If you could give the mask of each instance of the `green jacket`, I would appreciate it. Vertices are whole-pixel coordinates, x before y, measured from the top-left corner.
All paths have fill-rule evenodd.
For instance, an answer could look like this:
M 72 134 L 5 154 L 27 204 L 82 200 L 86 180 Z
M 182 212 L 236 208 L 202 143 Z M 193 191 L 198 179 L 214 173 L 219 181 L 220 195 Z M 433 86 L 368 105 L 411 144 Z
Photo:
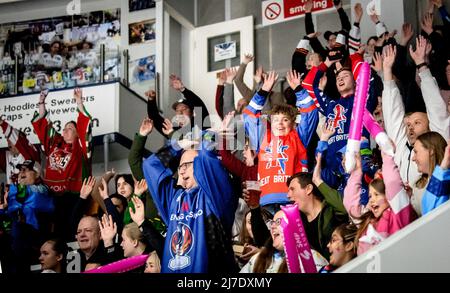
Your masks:
M 142 168 L 143 159 L 145 144 L 146 144 L 147 136 L 142 136 L 136 132 L 128 157 L 128 161 L 132 174 L 136 180 L 140 180 L 145 179 Z M 150 219 L 154 223 L 159 223 L 154 227 L 160 230 L 157 226 L 163 222 L 160 218 L 156 207 L 149 192 L 147 190 L 143 195 L 145 198 L 145 211 L 146 217 Z M 164 230 L 164 227 L 160 228 Z
M 324 198 L 322 202 L 322 209 L 318 216 L 318 231 L 320 247 L 319 253 L 321 253 L 328 261 L 330 256 L 327 246 L 331 238 L 332 233 L 336 227 L 344 223 L 348 223 L 349 220 L 347 212 L 343 203 L 342 197 L 337 190 L 333 189 L 324 182 L 318 188 L 322 194 Z

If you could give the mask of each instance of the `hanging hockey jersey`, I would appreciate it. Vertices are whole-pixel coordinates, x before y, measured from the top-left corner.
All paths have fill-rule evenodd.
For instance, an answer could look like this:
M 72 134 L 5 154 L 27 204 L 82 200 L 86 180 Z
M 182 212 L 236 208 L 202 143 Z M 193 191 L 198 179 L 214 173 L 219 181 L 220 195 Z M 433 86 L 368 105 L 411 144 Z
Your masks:
M 77 122 L 77 127 L 78 139 L 73 143 L 66 143 L 61 135 L 52 127 L 52 123 L 47 120 L 46 117 L 40 118 L 37 112 L 32 121 L 34 129 L 43 147 L 46 157 L 46 169 L 44 181 L 52 191 L 58 194 L 66 192 L 71 192 L 78 193 L 82 185 L 82 180 L 90 175 L 91 168 L 90 163 L 90 159 L 91 123 L 91 117 L 85 109 L 84 112 L 79 112 Z

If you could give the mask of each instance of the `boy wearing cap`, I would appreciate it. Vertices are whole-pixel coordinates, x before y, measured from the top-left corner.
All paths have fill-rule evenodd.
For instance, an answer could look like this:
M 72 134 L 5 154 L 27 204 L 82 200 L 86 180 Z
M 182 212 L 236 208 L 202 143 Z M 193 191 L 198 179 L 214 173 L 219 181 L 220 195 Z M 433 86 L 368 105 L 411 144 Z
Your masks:
M 42 182 L 40 175 L 41 169 L 39 163 L 31 160 L 27 160 L 17 166 L 20 170 L 18 178 L 18 184 L 13 184 L 9 186 L 9 190 L 6 202 L 0 206 L 0 213 L 5 213 L 12 219 L 12 248 L 14 255 L 16 265 L 15 272 L 29 272 L 32 261 L 36 259 L 36 255 L 37 251 L 33 251 L 33 247 L 38 247 L 46 237 L 48 232 L 45 222 L 46 218 L 54 211 L 54 206 L 53 199 L 49 194 L 49 190 Z

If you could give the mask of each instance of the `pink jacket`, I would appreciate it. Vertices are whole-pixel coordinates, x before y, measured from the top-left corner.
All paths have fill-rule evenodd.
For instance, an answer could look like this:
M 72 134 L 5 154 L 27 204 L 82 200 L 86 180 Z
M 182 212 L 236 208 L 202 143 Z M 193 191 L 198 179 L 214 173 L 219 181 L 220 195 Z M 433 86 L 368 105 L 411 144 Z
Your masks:
M 382 153 L 383 163 L 382 172 L 385 185 L 386 197 L 389 203 L 390 207 L 384 211 L 381 217 L 370 224 L 359 240 L 358 251 L 358 255 L 362 254 L 389 236 L 401 229 L 415 219 L 415 214 L 408 195 L 404 188 L 400 175 L 399 170 L 392 157 Z M 360 205 L 361 178 L 362 174 L 361 170 L 356 170 L 351 174 L 344 192 L 344 205 L 350 216 L 354 218 L 360 217 L 363 212 L 364 206 Z

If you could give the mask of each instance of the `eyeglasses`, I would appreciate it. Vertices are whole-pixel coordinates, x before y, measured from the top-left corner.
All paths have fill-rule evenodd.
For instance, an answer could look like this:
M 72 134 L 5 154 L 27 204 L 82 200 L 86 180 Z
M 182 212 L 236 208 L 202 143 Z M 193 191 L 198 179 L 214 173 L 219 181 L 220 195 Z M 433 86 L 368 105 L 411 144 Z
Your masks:
M 279 226 L 281 223 L 282 218 L 278 218 L 275 220 L 269 220 L 267 223 L 270 228 L 274 223 L 276 226 Z
M 187 169 L 190 164 L 193 164 L 193 161 L 188 161 L 190 162 L 186 162 L 179 165 L 178 170 L 178 171 Z

